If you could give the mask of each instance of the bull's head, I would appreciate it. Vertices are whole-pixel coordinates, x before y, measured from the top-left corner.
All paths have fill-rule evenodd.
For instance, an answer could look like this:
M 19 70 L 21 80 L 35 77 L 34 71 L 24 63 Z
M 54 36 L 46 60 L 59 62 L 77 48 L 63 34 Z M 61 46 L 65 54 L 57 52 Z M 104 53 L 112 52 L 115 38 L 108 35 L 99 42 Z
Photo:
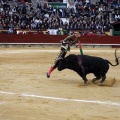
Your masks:
M 77 62 L 76 64 L 77 59 L 78 58 L 74 56 L 76 55 L 70 55 L 64 58 L 59 60 L 57 66 L 58 70 L 60 71 L 66 69 L 68 69 L 75 70 L 77 65 L 76 66 Z
M 65 59 L 60 59 L 58 62 L 58 70 L 60 71 L 67 68 L 67 64 Z

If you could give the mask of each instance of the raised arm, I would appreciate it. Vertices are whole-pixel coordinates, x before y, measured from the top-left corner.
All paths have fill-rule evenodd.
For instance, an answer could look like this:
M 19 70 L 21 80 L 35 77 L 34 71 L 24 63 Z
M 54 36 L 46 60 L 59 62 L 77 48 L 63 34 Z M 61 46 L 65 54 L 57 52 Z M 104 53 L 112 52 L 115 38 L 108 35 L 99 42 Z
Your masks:
M 75 36 L 76 35 L 70 35 L 64 39 L 65 42 L 70 40 L 71 38 Z

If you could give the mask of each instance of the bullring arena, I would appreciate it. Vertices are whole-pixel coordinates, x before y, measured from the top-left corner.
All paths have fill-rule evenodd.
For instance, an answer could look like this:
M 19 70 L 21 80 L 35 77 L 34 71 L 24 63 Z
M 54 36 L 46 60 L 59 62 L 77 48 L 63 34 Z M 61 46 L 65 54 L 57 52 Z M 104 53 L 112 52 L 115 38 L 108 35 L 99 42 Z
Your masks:
M 10 47 L 6 48 L 2 47 L 0 49 L 0 110 L 0 120 L 120 120 L 120 65 L 114 67 L 110 66 L 110 68 L 107 74 L 107 78 L 103 86 L 99 86 L 96 82 L 96 84 L 90 83 L 86 86 L 83 85 L 83 80 L 79 77 L 77 73 L 67 69 L 63 71 L 59 72 L 57 69 L 52 73 L 50 78 L 46 78 L 46 73 L 50 67 L 59 50 L 59 47 L 44 47 L 46 48 L 38 47 L 40 48 L 30 47 L 23 48 L 17 47 Z M 101 57 L 109 60 L 113 63 L 115 63 L 114 52 L 115 48 L 83 48 L 84 54 Z M 71 52 L 66 53 L 68 54 L 79 54 L 79 48 L 71 48 Z M 93 74 L 89 74 L 87 77 L 89 80 L 93 78 Z M 117 53 L 120 57 L 120 49 L 118 49 Z

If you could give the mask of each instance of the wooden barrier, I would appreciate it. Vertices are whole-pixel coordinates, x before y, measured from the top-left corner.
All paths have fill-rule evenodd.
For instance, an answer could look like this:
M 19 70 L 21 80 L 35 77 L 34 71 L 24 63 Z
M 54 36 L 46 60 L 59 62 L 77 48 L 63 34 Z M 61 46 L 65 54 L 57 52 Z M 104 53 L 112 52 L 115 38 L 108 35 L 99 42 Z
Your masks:
M 60 43 L 60 40 L 64 39 L 66 36 L 59 35 L 55 36 L 57 35 L 51 35 L 37 34 L 17 34 L 19 35 L 15 34 L 9 34 L 3 35 L 4 34 L 0 35 L 0 43 L 20 43 L 18 44 L 23 43 L 21 44 L 26 43 L 40 43 L 38 44 L 43 43 L 43 44 L 50 43 Z
M 17 34 L 19 35 L 15 34 L 0 34 L 0 44 L 60 44 L 60 41 L 64 39 L 67 36 L 65 35 L 49 35 L 45 34 L 47 35 L 41 34 Z M 100 36 L 82 36 L 80 39 L 80 40 L 82 44 L 97 45 L 113 45 L 120 46 L 120 36 L 102 36 L 98 35 Z

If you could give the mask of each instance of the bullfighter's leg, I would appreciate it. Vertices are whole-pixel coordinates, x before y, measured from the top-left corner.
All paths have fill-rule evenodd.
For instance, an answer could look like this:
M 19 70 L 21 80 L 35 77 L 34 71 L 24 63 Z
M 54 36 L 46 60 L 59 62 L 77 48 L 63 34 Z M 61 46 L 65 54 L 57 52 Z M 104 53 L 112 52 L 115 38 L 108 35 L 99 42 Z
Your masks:
M 51 73 L 55 68 L 56 70 L 57 64 L 59 59 L 64 58 L 67 52 L 66 49 L 62 48 L 61 49 L 60 51 L 57 55 L 57 56 L 54 61 L 53 65 L 52 65 L 47 73 L 47 78 L 49 78 Z

